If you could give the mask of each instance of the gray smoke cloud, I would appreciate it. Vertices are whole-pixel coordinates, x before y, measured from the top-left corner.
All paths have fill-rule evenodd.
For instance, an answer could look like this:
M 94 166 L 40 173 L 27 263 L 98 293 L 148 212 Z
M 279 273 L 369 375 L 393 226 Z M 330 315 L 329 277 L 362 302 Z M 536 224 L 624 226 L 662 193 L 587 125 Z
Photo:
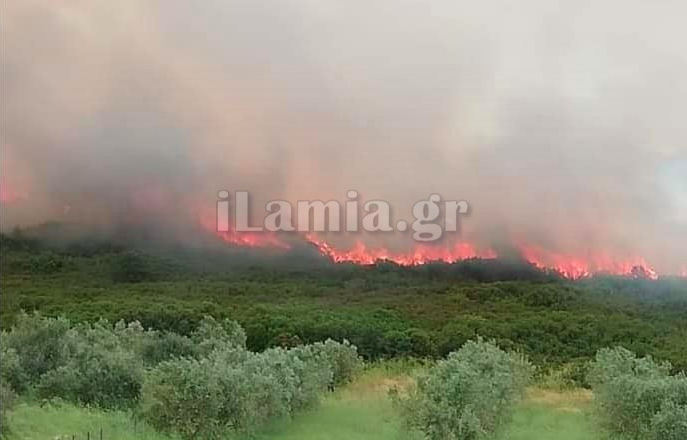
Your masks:
M 270 199 L 345 199 L 346 190 L 357 189 L 363 199 L 386 199 L 404 216 L 413 203 L 432 193 L 471 202 L 471 214 L 462 226 L 469 240 L 499 248 L 522 240 L 552 250 L 583 256 L 603 251 L 620 257 L 642 255 L 662 272 L 676 272 L 687 263 L 687 36 L 685 1 L 432 1 L 231 1 L 227 2 L 141 1 L 48 3 L 28 0 L 2 4 L 2 149 L 3 227 L 59 219 L 106 225 L 152 220 L 181 230 L 197 226 L 200 207 L 213 207 L 218 188 L 250 190 L 258 204 Z

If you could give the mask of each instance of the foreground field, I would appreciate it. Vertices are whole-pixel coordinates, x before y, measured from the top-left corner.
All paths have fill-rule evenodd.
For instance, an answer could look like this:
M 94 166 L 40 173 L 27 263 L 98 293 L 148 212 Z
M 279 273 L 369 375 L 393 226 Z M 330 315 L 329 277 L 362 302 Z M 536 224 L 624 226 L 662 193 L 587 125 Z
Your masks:
M 292 418 L 277 421 L 264 428 L 256 437 L 262 439 L 421 439 L 420 434 L 411 432 L 404 428 L 399 415 L 388 397 L 388 390 L 392 387 L 403 387 L 411 379 L 408 375 L 384 368 L 369 369 L 354 382 L 328 396 L 318 409 L 296 415 Z M 11 436 L 21 439 L 44 439 L 99 438 L 102 429 L 102 437 L 108 439 L 161 439 L 166 437 L 133 418 L 131 413 L 115 411 L 107 412 L 64 404 L 58 406 L 22 403 L 9 416 L 12 426 Z M 503 439 L 593 439 L 598 437 L 589 414 L 591 395 L 589 391 L 581 389 L 562 391 L 550 389 L 530 388 L 526 399 L 517 405 L 512 423 L 499 437 Z
M 421 435 L 412 432 L 403 427 L 400 416 L 392 405 L 388 392 L 391 387 L 403 388 L 412 381 L 408 373 L 391 370 L 386 366 L 369 369 L 355 381 L 327 397 L 318 409 L 298 415 L 289 421 L 285 420 L 278 421 L 266 428 L 259 436 L 266 439 L 419 439 Z
M 324 401 L 320 409 L 297 416 L 290 421 L 281 421 L 271 426 L 261 433 L 261 438 L 274 439 L 422 439 L 421 434 L 415 433 L 403 427 L 399 416 L 388 398 L 388 388 L 402 385 L 409 380 L 407 376 L 387 375 L 379 371 L 371 371 L 359 380 Z M 516 406 L 512 422 L 498 437 L 503 439 L 599 439 L 590 415 L 591 394 L 588 390 L 580 389 L 561 391 L 549 389 L 531 388 L 523 401 Z
M 528 392 L 526 400 L 518 404 L 515 410 L 512 423 L 499 437 L 506 439 L 596 439 L 601 436 L 595 428 L 590 414 L 591 398 L 590 390 L 581 389 L 567 390 L 563 391 L 547 389 L 531 388 Z
M 102 434 L 102 439 L 163 439 L 167 437 L 157 432 L 146 425 L 136 421 L 129 412 L 119 411 L 105 411 L 97 409 L 90 409 L 70 404 L 50 404 L 20 403 L 8 414 L 8 424 L 12 427 L 7 434 L 3 434 L 3 438 L 16 439 L 100 439 Z

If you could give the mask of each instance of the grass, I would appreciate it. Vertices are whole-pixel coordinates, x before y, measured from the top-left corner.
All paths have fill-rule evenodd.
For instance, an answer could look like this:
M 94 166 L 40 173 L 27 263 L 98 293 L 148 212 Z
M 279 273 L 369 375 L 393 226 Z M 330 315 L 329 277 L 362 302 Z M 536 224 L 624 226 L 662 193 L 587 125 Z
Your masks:
M 356 400 L 340 396 L 328 397 L 317 410 L 304 414 L 295 416 L 290 420 L 282 420 L 271 424 L 256 436 L 260 439 L 410 439 L 414 438 L 403 429 L 400 420 L 388 401 L 384 399 L 368 398 L 361 400 Z
M 388 362 L 374 365 L 366 370 L 355 382 L 326 396 L 316 409 L 270 423 L 256 434 L 257 439 L 422 439 L 421 434 L 409 432 L 403 425 L 398 414 L 388 398 L 388 391 L 392 386 L 401 389 L 412 383 L 412 373 L 423 366 L 396 362 Z M 129 412 L 117 411 L 108 412 L 65 404 L 53 404 L 43 405 L 23 402 L 9 413 L 10 437 L 20 439 L 84 439 L 89 435 L 91 439 L 100 439 L 100 429 L 105 439 L 160 439 L 165 437 L 144 424 L 134 422 Z M 593 426 L 590 412 L 591 392 L 581 389 L 565 390 L 561 391 L 548 388 L 531 388 L 523 401 L 516 406 L 513 421 L 497 437 L 503 439 L 596 439 L 600 436 Z
M 402 386 L 410 381 L 410 376 L 401 372 L 418 367 L 405 365 L 400 366 L 398 362 L 388 362 L 371 367 L 354 382 L 325 398 L 317 409 L 272 423 L 257 435 L 258 438 L 267 439 L 410 439 L 419 438 L 418 434 L 409 433 L 403 426 L 399 416 L 388 398 L 388 390 L 394 386 Z
M 121 411 L 105 411 L 81 407 L 69 404 L 49 404 L 43 405 L 32 403 L 19 403 L 8 415 L 8 434 L 3 433 L 4 437 L 19 439 L 100 439 L 102 434 L 102 439 L 161 439 L 165 437 L 144 424 L 135 422 L 131 417 L 130 413 Z
M 534 388 L 528 391 L 527 398 L 516 407 L 511 424 L 500 434 L 499 438 L 506 439 L 598 439 L 599 437 L 592 423 L 592 418 L 590 414 L 591 391 L 580 389 L 562 391 Z

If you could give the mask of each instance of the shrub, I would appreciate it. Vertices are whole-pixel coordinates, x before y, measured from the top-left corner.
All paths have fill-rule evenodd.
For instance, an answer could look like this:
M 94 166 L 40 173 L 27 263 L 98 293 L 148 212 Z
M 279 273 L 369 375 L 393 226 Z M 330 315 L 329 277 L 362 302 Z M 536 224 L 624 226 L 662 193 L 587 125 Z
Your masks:
M 122 319 L 115 324 L 114 331 L 121 345 L 133 351 L 136 355 L 140 357 L 143 363 L 148 366 L 154 366 L 161 362 L 175 357 L 190 356 L 196 356 L 198 351 L 197 345 L 193 340 L 188 337 L 167 331 L 163 332 L 151 330 L 145 330 L 141 324 L 137 321 L 125 323 Z
M 418 378 L 416 389 L 409 391 L 408 397 L 396 399 L 407 425 L 422 432 L 431 439 L 468 439 L 493 438 L 510 416 L 512 403 L 524 390 L 531 377 L 532 366 L 520 355 L 507 353 L 498 348 L 495 344 L 479 340 L 467 342 L 459 351 L 450 354 L 445 360 L 440 361 L 425 375 Z
M 18 392 L 24 391 L 30 383 L 35 383 L 43 374 L 67 363 L 70 351 L 65 337 L 71 326 L 69 321 L 63 318 L 45 318 L 36 312 L 31 315 L 21 312 L 17 318 L 16 324 L 12 327 L 10 331 L 2 334 L 3 356 L 6 351 L 14 353 L 10 356 L 17 358 L 11 363 L 17 363 L 18 372 L 14 373 L 8 380 L 13 388 Z
M 360 361 L 354 347 L 347 343 L 342 344 L 332 341 L 290 349 L 273 348 L 260 353 L 250 352 L 235 344 L 219 344 L 214 337 L 217 327 L 207 325 L 204 332 L 204 342 L 214 342 L 212 352 L 198 359 L 184 358 L 163 362 L 149 372 L 143 384 L 140 409 L 140 415 L 156 428 L 165 431 L 175 431 L 186 437 L 194 438 L 237 437 L 248 438 L 268 420 L 288 415 L 293 412 L 313 406 L 334 378 L 333 367 L 338 370 L 342 382 L 351 377 Z
M 332 340 L 293 348 L 273 348 L 257 353 L 246 350 L 246 334 L 238 323 L 230 320 L 217 321 L 211 317 L 204 317 L 190 337 L 144 329 L 140 323 L 119 321 L 114 325 L 105 320 L 73 326 L 66 320 L 45 318 L 37 314 L 21 314 L 15 327 L 2 335 L 1 379 L 4 393 L 6 384 L 35 390 L 38 396 L 46 399 L 59 398 L 81 404 L 110 408 L 130 407 L 138 400 L 140 415 L 158 429 L 191 438 L 249 437 L 268 420 L 289 415 L 293 412 L 313 406 L 330 385 L 349 382 L 363 365 L 355 347 L 346 341 L 340 343 Z
M 654 439 L 659 439 L 682 440 L 687 439 L 687 404 L 680 405 L 672 401 L 666 401 L 663 405 L 658 413 L 651 419 L 650 431 Z
M 13 409 L 14 403 L 16 397 L 14 392 L 10 386 L 4 380 L 0 379 L 0 435 L 3 435 L 3 440 L 8 432 L 8 428 L 7 424 L 6 413 L 7 411 Z
M 290 399 L 296 384 L 293 372 L 288 366 L 282 350 L 275 349 L 263 354 L 254 354 L 240 348 L 228 347 L 213 352 L 210 357 L 198 359 L 181 359 L 163 362 L 148 374 L 143 386 L 140 413 L 150 424 L 162 431 L 176 430 L 185 438 L 246 437 L 269 418 L 288 414 Z
M 170 361 L 163 362 L 147 374 L 142 387 L 140 407 L 140 415 L 154 427 L 162 431 L 176 430 L 184 438 L 218 438 L 225 428 L 220 417 L 222 398 L 217 376 L 211 367 L 212 363 L 207 359 L 198 360 L 192 359 L 178 359 Z
M 311 408 L 319 402 L 320 395 L 332 384 L 334 376 L 332 366 L 329 358 L 326 354 L 319 350 L 315 350 L 313 345 L 294 347 L 288 351 L 289 364 L 296 377 L 295 390 L 291 399 L 291 408 L 295 411 Z
M 352 380 L 357 373 L 362 369 L 362 360 L 358 355 L 356 347 L 346 340 L 341 343 L 328 339 L 324 342 L 313 343 L 312 347 L 314 351 L 319 352 L 325 355 L 329 362 L 333 376 L 332 379 L 334 385 L 342 385 L 347 383 Z
M 670 376 L 670 363 L 658 363 L 650 357 L 639 358 L 633 353 L 623 348 L 598 350 L 595 362 L 590 365 L 589 380 L 594 390 L 595 402 L 602 426 L 610 436 L 632 439 L 655 438 L 671 438 L 680 434 L 684 437 L 684 429 L 687 425 L 685 409 L 687 405 L 687 377 L 683 374 Z
M 683 372 L 672 377 L 671 385 L 659 411 L 653 417 L 650 423 L 650 428 L 649 433 L 652 439 L 687 439 L 687 377 Z
M 142 342 L 138 352 L 147 366 L 154 366 L 164 361 L 179 357 L 195 357 L 198 352 L 198 346 L 188 337 L 171 332 L 161 332 L 156 335 L 156 338 L 148 339 Z
M 198 345 L 198 352 L 203 355 L 208 355 L 214 350 L 228 345 L 242 348 L 246 348 L 246 334 L 242 327 L 236 322 L 229 319 L 226 319 L 221 322 L 217 322 L 212 316 L 204 316 L 198 327 L 193 333 L 191 337 L 194 342 Z
M 613 380 L 627 375 L 639 378 L 661 378 L 669 375 L 672 366 L 666 362 L 657 362 L 650 357 L 638 358 L 633 352 L 621 347 L 617 347 L 612 349 L 606 348 L 599 350 L 596 355 L 595 362 L 590 365 L 588 376 L 589 383 L 594 387 L 599 388 Z
M 83 325 L 69 331 L 65 337 L 70 349 L 70 355 L 66 363 L 42 375 L 37 386 L 39 396 L 46 398 L 58 397 L 77 403 L 90 404 L 106 408 L 126 407 L 138 398 L 142 381 L 143 369 L 142 360 L 130 349 L 124 346 L 118 335 L 106 321 L 100 321 L 93 325 Z
M 4 342 L 6 333 L 2 333 L 3 344 L 0 353 L 0 381 L 8 387 L 15 389 L 23 389 L 26 385 L 28 380 L 24 371 L 21 366 L 19 357 L 15 349 L 6 346 Z

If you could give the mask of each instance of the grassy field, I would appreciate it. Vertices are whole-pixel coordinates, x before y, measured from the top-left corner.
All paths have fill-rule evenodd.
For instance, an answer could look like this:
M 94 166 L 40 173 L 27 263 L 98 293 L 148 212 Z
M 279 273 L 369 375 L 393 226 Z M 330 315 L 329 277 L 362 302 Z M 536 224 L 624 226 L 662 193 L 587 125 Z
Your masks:
M 290 421 L 280 421 L 260 432 L 259 437 L 269 439 L 421 439 L 423 435 L 405 430 L 387 395 L 388 389 L 393 386 L 402 386 L 410 379 L 406 376 L 390 374 L 381 370 L 373 370 L 351 385 L 327 398 L 318 410 L 297 416 Z M 528 390 L 527 397 L 516 407 L 512 423 L 499 435 L 500 439 L 598 439 L 590 413 L 591 392 L 581 389 L 567 391 L 533 388 Z
M 278 421 L 261 432 L 258 437 L 268 439 L 410 439 L 421 438 L 420 434 L 411 433 L 403 428 L 399 416 L 388 397 L 388 390 L 395 386 L 401 388 L 412 380 L 408 374 L 401 373 L 392 366 L 383 366 L 368 370 L 358 380 L 327 397 L 318 409 L 295 417 L 290 420 Z
M 136 439 L 159 439 L 167 437 L 155 431 L 144 424 L 135 421 L 128 412 L 113 411 L 107 412 L 97 409 L 90 409 L 69 404 L 61 404 L 57 405 L 47 404 L 21 403 L 9 413 L 8 424 L 10 429 L 7 437 L 13 439 L 101 439 Z
M 274 422 L 255 435 L 259 439 L 422 439 L 421 434 L 410 432 L 402 425 L 399 416 L 388 398 L 388 390 L 392 387 L 404 388 L 412 381 L 408 373 L 417 368 L 412 366 L 379 365 L 368 370 L 353 383 L 326 397 L 318 408 L 291 418 Z M 128 412 L 107 412 L 68 405 L 47 405 L 20 403 L 9 415 L 12 437 L 22 439 L 85 439 L 88 435 L 92 439 L 100 439 L 100 430 L 105 439 L 162 439 L 170 435 L 158 433 L 144 424 L 135 422 Z M 503 439 L 593 439 L 599 437 L 593 426 L 590 414 L 591 394 L 586 390 L 559 391 L 551 389 L 530 388 L 525 399 L 516 407 L 513 422 L 498 436 Z
M 592 418 L 590 414 L 591 394 L 588 390 L 578 389 L 566 391 L 533 388 L 528 391 L 527 398 L 516 407 L 511 425 L 499 437 L 503 439 L 595 439 L 600 438 L 592 424 Z

